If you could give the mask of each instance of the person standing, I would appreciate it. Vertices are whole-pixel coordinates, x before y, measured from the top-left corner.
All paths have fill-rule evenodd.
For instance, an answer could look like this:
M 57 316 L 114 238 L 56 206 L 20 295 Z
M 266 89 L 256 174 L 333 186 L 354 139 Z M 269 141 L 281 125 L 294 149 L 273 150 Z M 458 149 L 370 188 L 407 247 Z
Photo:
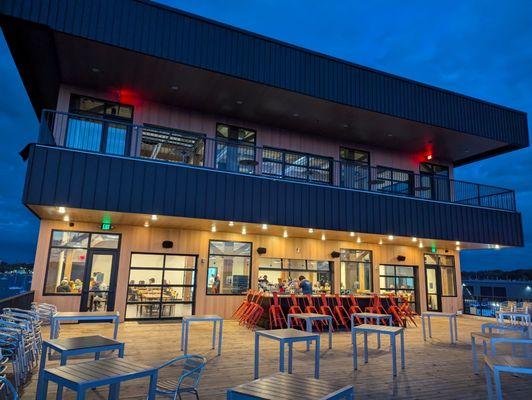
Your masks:
M 302 275 L 300 276 L 299 277 L 299 286 L 302 292 L 302 294 L 312 294 L 312 286 L 311 282 L 304 276 Z

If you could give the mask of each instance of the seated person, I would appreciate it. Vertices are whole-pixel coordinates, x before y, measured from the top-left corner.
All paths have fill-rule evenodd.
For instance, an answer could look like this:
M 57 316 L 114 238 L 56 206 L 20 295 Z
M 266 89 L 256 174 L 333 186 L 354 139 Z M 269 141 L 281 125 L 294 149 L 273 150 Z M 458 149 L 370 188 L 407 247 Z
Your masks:
M 59 293 L 64 293 L 71 292 L 71 288 L 67 279 L 63 279 L 60 283 L 60 285 L 56 288 L 56 292 Z

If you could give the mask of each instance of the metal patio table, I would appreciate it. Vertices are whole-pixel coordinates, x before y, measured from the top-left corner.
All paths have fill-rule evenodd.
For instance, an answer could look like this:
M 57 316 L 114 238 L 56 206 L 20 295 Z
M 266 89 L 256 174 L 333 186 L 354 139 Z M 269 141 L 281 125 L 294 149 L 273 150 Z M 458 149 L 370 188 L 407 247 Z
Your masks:
M 140 364 L 136 361 L 125 358 L 112 358 L 72 364 L 44 370 L 42 377 L 42 382 L 39 386 L 36 398 L 38 400 L 45 400 L 47 396 L 49 382 L 53 382 L 77 392 L 76 400 L 84 400 L 87 390 L 96 387 L 110 385 L 109 392 L 109 399 L 115 400 L 119 398 L 120 384 L 125 381 L 146 377 L 150 377 L 150 381 L 148 395 L 148 400 L 155 400 L 158 369 L 159 368 Z M 56 399 L 61 400 L 62 397 L 59 391 Z
M 305 320 L 306 328 L 306 332 L 312 332 L 312 326 L 313 321 L 321 321 L 325 320 L 328 321 L 329 348 L 332 349 L 332 334 L 333 330 L 332 325 L 332 316 L 324 314 L 308 313 L 302 313 L 298 314 L 287 314 L 287 327 L 290 328 L 293 326 L 291 319 L 297 319 L 297 318 Z M 310 342 L 307 342 L 307 352 L 310 347 Z
M 457 326 L 457 314 L 455 313 L 428 312 L 423 312 L 421 315 L 422 329 L 424 342 L 426 340 L 425 321 L 426 318 L 428 323 L 428 327 L 429 337 L 432 338 L 431 321 L 432 317 L 449 318 L 450 334 L 451 344 L 456 344 L 457 340 L 458 333 Z
M 76 355 L 91 353 L 95 353 L 95 360 L 99 360 L 101 352 L 118 350 L 118 357 L 124 357 L 124 343 L 98 335 L 93 336 L 88 336 L 48 340 L 44 340 L 42 344 L 42 354 L 40 362 L 38 386 L 42 383 L 42 374 L 46 367 L 47 354 L 50 349 L 60 354 L 60 364 L 61 366 L 66 364 L 68 357 Z M 62 386 L 58 386 L 58 392 L 62 390 Z
M 264 400 L 339 400 L 350 400 L 354 399 L 354 390 L 352 385 L 341 387 L 325 381 L 293 375 L 281 373 L 277 373 L 270 376 L 258 379 L 248 383 L 237 386 L 227 390 L 227 400 L 259 399 Z
M 531 322 L 531 317 L 529 313 L 527 312 L 521 312 L 501 311 L 497 311 L 496 313 L 496 317 L 499 322 L 500 323 L 504 323 L 504 318 L 507 317 L 509 318 L 512 324 L 523 323 L 528 326 Z
M 215 349 L 216 345 L 216 334 L 217 324 L 219 324 L 218 329 L 218 350 L 217 355 L 220 356 L 221 354 L 222 342 L 223 318 L 217 315 L 192 315 L 190 316 L 185 316 L 182 318 L 181 341 L 181 349 L 185 355 L 189 353 L 188 352 L 189 326 L 191 322 L 213 322 L 212 337 L 212 349 Z
M 293 343 L 300 342 L 308 342 L 315 341 L 314 358 L 315 365 L 314 372 L 314 376 L 317 380 L 319 376 L 320 338 L 319 334 L 297 330 L 292 328 L 286 329 L 264 330 L 255 332 L 254 367 L 254 379 L 257 379 L 259 374 L 259 344 L 261 336 L 270 339 L 279 341 L 279 371 L 284 373 L 284 355 L 285 345 L 288 344 L 288 373 L 292 373 L 292 365 Z
M 357 341 L 356 336 L 357 332 L 364 334 L 364 363 L 368 363 L 368 333 L 376 333 L 385 334 L 390 336 L 390 341 L 392 357 L 392 366 L 393 376 L 397 376 L 396 355 L 396 336 L 400 335 L 401 359 L 401 365 L 402 369 L 405 369 L 404 338 L 404 328 L 400 327 L 366 324 L 362 324 L 352 328 L 353 356 L 353 362 L 355 371 L 358 367 L 358 359 Z
M 355 321 L 354 323 L 355 318 L 360 318 L 364 320 L 363 324 L 368 324 L 368 320 L 376 319 L 376 325 L 380 325 L 380 321 L 388 320 L 388 325 L 393 327 L 393 320 L 392 315 L 388 314 L 384 314 L 372 313 L 363 312 L 361 313 L 353 313 L 350 315 L 351 325 L 352 330 L 355 325 Z M 377 333 L 377 337 L 378 347 L 379 349 L 381 346 L 381 340 L 380 333 Z M 385 323 L 381 324 L 385 326 Z
M 110 321 L 115 323 L 113 338 L 116 339 L 118 334 L 118 329 L 120 320 L 118 312 L 56 312 L 51 318 L 50 339 L 55 339 L 58 337 L 60 324 L 63 321 Z

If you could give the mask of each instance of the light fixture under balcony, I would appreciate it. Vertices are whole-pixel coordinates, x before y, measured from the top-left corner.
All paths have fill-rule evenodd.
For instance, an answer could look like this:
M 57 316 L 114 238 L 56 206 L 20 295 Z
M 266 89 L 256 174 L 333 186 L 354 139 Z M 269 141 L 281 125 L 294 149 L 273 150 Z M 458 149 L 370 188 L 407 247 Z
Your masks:
M 418 247 L 421 248 L 423 248 L 424 247 L 422 242 L 419 242 L 419 243 Z
M 353 237 L 355 236 L 355 232 L 350 232 L 350 236 Z
M 216 225 L 214 223 L 211 227 L 211 232 L 213 232 L 213 233 L 217 231 Z
M 321 238 L 322 241 L 326 240 L 326 238 L 325 234 L 323 234 L 322 233 Z
M 381 245 L 383 244 L 382 238 L 381 240 L 380 238 L 378 244 Z
M 314 234 L 314 229 L 313 228 L 309 228 L 308 231 L 308 233 L 312 234 L 313 232 Z
M 70 221 L 70 217 L 68 215 L 64 215 L 63 220 L 63 221 L 68 222 Z
M 66 208 L 61 206 L 62 207 L 58 207 L 57 209 L 58 213 L 63 214 L 66 212 Z
M 394 241 L 394 236 L 392 235 L 388 235 L 388 240 L 392 241 L 393 239 Z
M 154 214 L 152 216 L 151 214 L 151 219 L 152 221 L 156 221 L 158 220 L 158 216 Z
M 283 233 L 283 238 L 287 238 L 288 237 L 288 233 L 285 229 Z
M 144 227 L 148 228 L 150 225 L 148 221 L 145 221 L 144 223 Z
M 417 240 L 417 237 L 412 237 L 411 241 L 412 239 L 412 242 L 417 242 L 418 238 Z
M 456 248 L 456 251 L 460 251 L 461 250 L 460 246 L 456 246 L 455 250 Z
M 246 235 L 247 234 L 247 230 L 246 227 L 243 227 L 241 231 L 241 232 L 242 235 Z
M 357 237 L 356 242 L 357 243 L 361 243 L 362 242 L 361 237 Z
M 495 244 L 494 247 L 494 249 L 499 250 L 500 249 L 500 245 L 499 244 Z
M 268 229 L 268 225 L 266 224 L 262 224 L 262 230 L 267 230 Z
M 234 222 L 233 221 L 229 221 L 228 225 L 231 227 L 235 226 L 234 225 Z
M 460 246 L 461 242 L 460 244 L 460 241 L 456 241 L 455 244 L 456 246 Z

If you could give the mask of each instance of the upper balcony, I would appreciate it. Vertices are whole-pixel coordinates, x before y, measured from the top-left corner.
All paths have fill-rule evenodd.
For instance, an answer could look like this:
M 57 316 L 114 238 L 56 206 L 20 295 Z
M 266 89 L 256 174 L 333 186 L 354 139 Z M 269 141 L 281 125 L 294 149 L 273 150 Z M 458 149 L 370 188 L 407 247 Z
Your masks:
M 385 165 L 371 166 L 288 150 L 268 147 L 261 147 L 221 138 L 211 138 L 191 132 L 125 123 L 114 120 L 49 110 L 45 110 L 42 115 L 39 138 L 39 143 L 86 151 L 172 163 L 182 164 L 240 174 L 259 175 L 272 179 L 302 182 L 314 185 L 334 186 L 350 190 L 373 192 L 378 194 L 409 197 L 424 201 L 432 201 L 511 211 L 516 211 L 515 194 L 513 190 L 451 179 L 444 177 L 393 168 Z

